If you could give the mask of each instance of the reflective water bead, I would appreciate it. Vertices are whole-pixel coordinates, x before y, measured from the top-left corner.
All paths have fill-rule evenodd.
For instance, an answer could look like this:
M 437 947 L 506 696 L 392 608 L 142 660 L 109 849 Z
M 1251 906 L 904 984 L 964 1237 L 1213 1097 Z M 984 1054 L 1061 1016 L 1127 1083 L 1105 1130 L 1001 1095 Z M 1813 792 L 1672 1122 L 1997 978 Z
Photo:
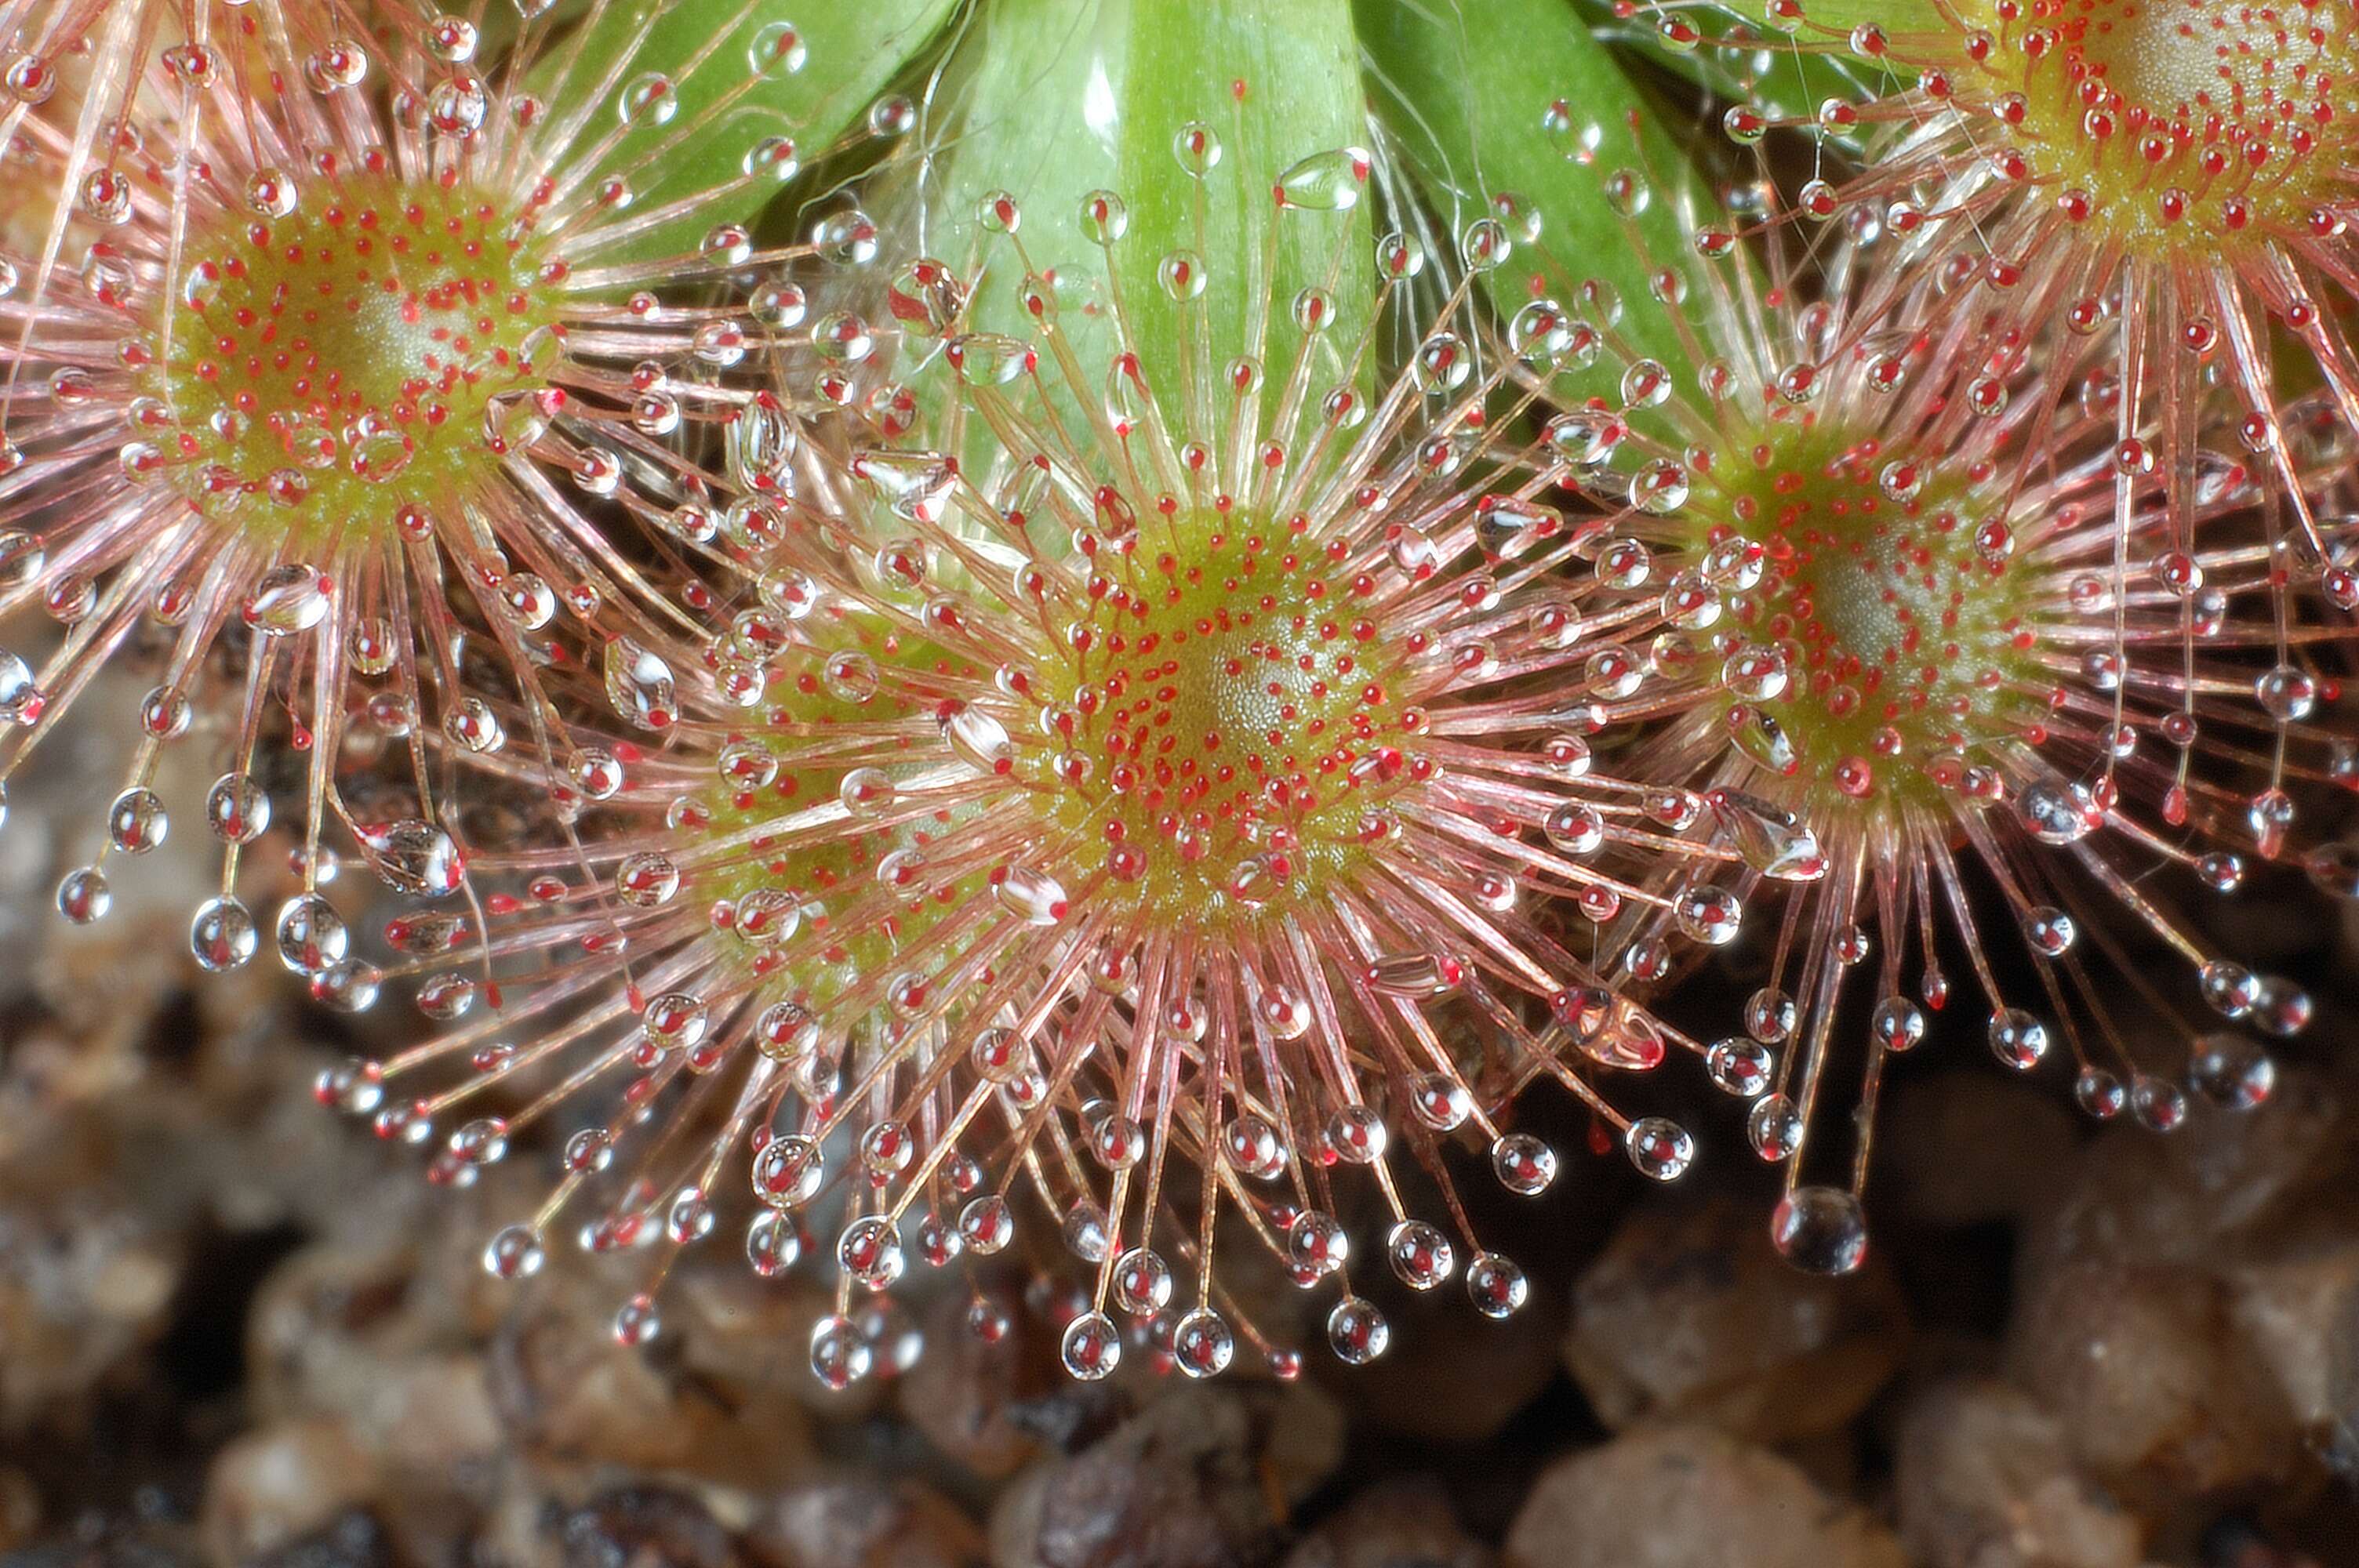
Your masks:
M 2045 1024 L 2024 1009 L 2006 1008 L 1993 1013 L 1986 1034 L 1993 1052 L 2003 1064 L 2022 1072 L 2037 1066 L 2048 1052 L 2049 1038 Z
M 1396 1224 L 1387 1234 L 1386 1247 L 1387 1260 L 1397 1276 L 1414 1290 L 1430 1290 L 1445 1281 L 1454 1271 L 1455 1260 L 1451 1245 L 1438 1228 L 1422 1221 L 1409 1220 Z
M 199 906 L 190 922 L 190 940 L 192 955 L 201 967 L 216 973 L 241 967 L 252 958 L 258 947 L 258 930 L 250 910 L 235 897 L 223 895 L 209 900 Z
M 2108 1120 L 2118 1115 L 2127 1103 L 2127 1094 L 2118 1078 L 2113 1073 L 2093 1066 L 2084 1069 L 2076 1076 L 2073 1091 L 2075 1099 L 2084 1113 L 2098 1120 Z
M 753 1193 L 761 1203 L 779 1208 L 790 1208 L 809 1203 L 825 1184 L 824 1162 L 818 1146 L 810 1139 L 794 1133 L 772 1137 L 755 1156 L 752 1164 Z
M 1529 1298 L 1529 1285 L 1524 1271 L 1511 1260 L 1495 1253 L 1479 1253 L 1470 1261 L 1465 1277 L 1466 1291 L 1474 1308 L 1485 1317 L 1504 1319 L 1520 1309 Z
M 1799 1015 L 1798 1004 L 1790 994 L 1776 987 L 1763 987 L 1751 993 L 1743 1008 L 1742 1017 L 1748 1034 L 1756 1041 L 1770 1045 L 1780 1044 L 1790 1036 Z
M 1662 1117 L 1645 1117 L 1634 1121 L 1625 1134 L 1625 1149 L 1634 1167 L 1642 1174 L 1657 1181 L 1669 1182 L 1686 1173 L 1694 1153 L 1691 1137 L 1680 1125 Z
M 531 1226 L 519 1223 L 502 1227 L 487 1242 L 481 1256 L 483 1269 L 491 1277 L 505 1281 L 527 1279 L 539 1272 L 547 1260 L 541 1235 Z
M 652 1298 L 645 1293 L 632 1297 L 617 1311 L 611 1330 L 617 1343 L 629 1347 L 643 1346 L 653 1342 L 660 1333 L 660 1315 Z
M 1759 1098 L 1747 1116 L 1746 1128 L 1748 1141 L 1759 1158 L 1774 1163 L 1789 1158 L 1800 1145 L 1804 1125 L 1799 1110 L 1788 1095 L 1774 1093 Z
M 1508 1190 L 1523 1195 L 1535 1195 L 1546 1190 L 1557 1176 L 1558 1160 L 1555 1151 L 1540 1139 L 1529 1133 L 1516 1132 L 1504 1135 L 1494 1142 L 1491 1152 L 1494 1171 L 1501 1184 Z
M 791 1217 L 778 1209 L 766 1209 L 755 1216 L 747 1228 L 745 1248 L 748 1264 L 759 1278 L 774 1278 L 787 1271 L 800 1259 L 802 1245 L 800 1230 Z
M 1922 1011 L 1904 997 L 1891 996 L 1879 1000 L 1871 1018 L 1871 1036 L 1885 1051 L 1904 1052 L 1913 1048 L 1923 1038 L 1927 1026 Z
M 2152 1131 L 2168 1132 L 2177 1130 L 2184 1121 L 2187 1112 L 2186 1098 L 2177 1085 L 2155 1076 L 2139 1073 L 2132 1081 L 2129 1101 L 2133 1114 L 2140 1123 Z
M 1114 1264 L 1112 1281 L 1114 1297 L 1125 1312 L 1138 1317 L 1151 1316 L 1168 1304 L 1174 1282 L 1168 1264 L 1153 1250 L 1140 1247 L 1125 1253 Z
M 281 906 L 276 931 L 277 947 L 283 963 L 295 973 L 319 976 L 344 959 L 349 950 L 349 931 L 341 916 L 325 899 L 315 893 L 305 893 L 290 898 Z
M 1768 1047 L 1750 1038 L 1732 1037 L 1716 1042 L 1707 1051 L 1705 1060 L 1708 1073 L 1716 1086 L 1726 1093 L 1749 1099 L 1766 1090 L 1776 1063 Z
M 205 810 L 208 826 L 216 836 L 227 843 L 249 844 L 267 827 L 270 818 L 269 798 L 260 784 L 249 775 L 240 773 L 222 774 L 208 793 Z
M 888 1217 L 878 1215 L 857 1217 L 842 1231 L 837 1245 L 837 1258 L 845 1273 L 870 1291 L 884 1291 L 898 1281 L 907 1262 L 897 1227 Z
M 164 842 L 168 834 L 168 817 L 160 798 L 151 790 L 142 787 L 124 791 L 113 801 L 106 818 L 109 841 L 115 849 L 129 854 L 146 854 Z
M 1060 1357 L 1067 1371 L 1079 1380 L 1098 1381 L 1112 1374 L 1120 1362 L 1122 1352 L 1119 1331 L 1104 1314 L 1093 1311 L 1080 1315 L 1068 1325 L 1060 1339 Z
M 1350 1252 L 1347 1233 L 1334 1217 L 1315 1209 L 1299 1211 L 1286 1230 L 1288 1257 L 1298 1271 L 1314 1280 L 1341 1269 Z
M 979 1255 L 989 1256 L 1004 1249 L 1014 1238 L 1015 1224 L 1012 1207 L 1004 1197 L 996 1194 L 990 1194 L 973 1199 L 962 1212 L 959 1222 L 961 1233 L 968 1248 Z
M 1329 1345 L 1337 1357 L 1348 1365 L 1357 1366 L 1368 1364 L 1382 1355 L 1389 1343 L 1389 1326 L 1382 1314 L 1372 1303 L 1356 1296 L 1345 1296 L 1332 1309 L 1326 1324 Z
M 1095 1204 L 1085 1201 L 1075 1205 L 1067 1211 L 1060 1227 L 1061 1238 L 1070 1253 L 1086 1262 L 1095 1264 L 1103 1261 L 1108 1254 L 1111 1239 L 1105 1214 Z
M 1714 885 L 1704 885 L 1685 890 L 1674 902 L 1674 917 L 1682 933 L 1693 940 L 1712 946 L 1727 946 L 1739 934 L 1743 914 L 1742 904 L 1732 891 Z
M 1864 1215 L 1855 1195 L 1843 1189 L 1822 1186 L 1802 1186 L 1785 1195 L 1773 1212 L 1770 1229 L 1775 1249 L 1789 1263 L 1808 1272 L 1834 1276 L 1856 1272 L 1866 1257 L 1868 1236 Z
M 2231 961 L 2215 959 L 2203 964 L 2199 970 L 2199 983 L 2204 1000 L 2223 1018 L 2237 1019 L 2250 1012 L 2261 996 L 2261 981 L 2249 970 Z
M 1198 1379 L 1212 1377 L 1224 1370 L 1233 1359 L 1235 1337 L 1220 1314 L 1208 1307 L 1199 1307 L 1183 1315 L 1172 1330 L 1171 1347 L 1173 1361 L 1185 1375 Z
M 2250 1037 L 2228 1032 L 2219 1032 L 2198 1038 L 2191 1046 L 2187 1076 L 2189 1084 L 2209 1102 L 2224 1109 L 2243 1111 L 2256 1108 L 2268 1098 L 2276 1084 L 2275 1061 L 2266 1047 Z
M 867 1376 L 873 1363 L 873 1350 L 868 1341 L 850 1318 L 841 1314 L 829 1314 L 814 1325 L 810 1347 L 810 1361 L 814 1375 L 824 1387 L 839 1392 Z
M 1410 1103 L 1414 1115 L 1428 1127 L 1439 1131 L 1452 1131 L 1473 1113 L 1473 1097 L 1463 1083 L 1452 1074 L 1429 1073 L 1418 1076 L 1410 1085 Z

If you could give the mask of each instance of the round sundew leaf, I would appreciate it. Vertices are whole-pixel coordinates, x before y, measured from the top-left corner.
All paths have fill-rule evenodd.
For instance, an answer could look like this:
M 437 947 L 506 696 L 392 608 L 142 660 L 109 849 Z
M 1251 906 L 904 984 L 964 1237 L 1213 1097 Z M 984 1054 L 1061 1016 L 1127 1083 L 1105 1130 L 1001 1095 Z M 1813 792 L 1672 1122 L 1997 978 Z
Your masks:
M 1669 133 L 1646 97 L 1582 19 L 1554 0 L 1462 0 L 1452 7 L 1396 5 L 1393 0 L 1358 0 L 1357 16 L 1372 74 L 1370 99 L 1392 127 L 1433 205 L 1458 229 L 1499 211 L 1499 198 L 1511 197 L 1517 213 L 1538 217 L 1536 239 L 1511 222 L 1512 254 L 1486 278 L 1496 308 L 1510 314 L 1536 296 L 1553 296 L 1578 316 L 1578 286 L 1593 277 L 1612 286 L 1623 303 L 1620 330 L 1634 352 L 1676 365 L 1686 359 L 1669 319 L 1649 294 L 1648 265 L 1691 265 L 1680 208 L 1699 182 L 1682 150 L 1686 138 Z M 1643 171 L 1647 188 L 1646 205 L 1630 220 L 1617 216 L 1600 193 L 1604 178 L 1624 169 Z M 1570 393 L 1612 395 L 1623 363 L 1610 352 L 1563 384 Z M 1625 222 L 1636 222 L 1645 247 L 1632 245 Z
M 604 136 L 620 123 L 625 97 L 658 77 L 669 83 L 659 108 L 640 112 L 601 165 L 630 182 L 635 214 L 656 214 L 683 205 L 611 253 L 615 260 L 650 259 L 689 252 L 717 224 L 751 222 L 778 190 L 773 180 L 744 178 L 743 160 L 752 145 L 770 135 L 790 138 L 807 167 L 869 111 L 875 97 L 938 35 L 957 0 L 811 0 L 809 4 L 749 5 L 746 0 L 610 0 L 593 6 L 574 31 L 547 35 L 538 42 L 529 81 L 561 113 L 587 94 L 600 99 L 584 137 Z M 732 94 L 738 95 L 708 122 L 712 107 Z
M 1255 352 L 1276 383 L 1292 363 L 1299 336 L 1289 315 L 1297 292 L 1315 284 L 1332 295 L 1325 339 L 1339 351 L 1312 388 L 1332 384 L 1368 321 L 1374 295 L 1369 201 L 1343 211 L 1279 212 L 1272 184 L 1304 158 L 1364 143 L 1367 128 L 1347 0 L 1216 0 L 1179 5 L 1154 0 L 1007 0 L 983 10 L 953 54 L 923 136 L 929 152 L 919 189 L 871 198 L 880 222 L 977 282 L 969 328 L 1038 341 L 1041 324 L 1024 306 L 1009 248 L 977 218 L 987 194 L 1010 193 L 1022 213 L 1017 238 L 1088 377 L 1102 379 L 1114 351 L 1116 294 L 1157 398 L 1179 407 L 1182 351 L 1217 374 L 1234 357 Z M 1120 198 L 1119 235 L 1102 250 L 1082 223 L 1083 202 L 1103 190 Z M 1218 153 L 1199 176 L 1182 166 L 1174 142 L 1190 124 L 1209 128 Z M 1177 307 L 1167 266 L 1178 256 L 1201 271 L 1201 292 Z M 1064 402 L 1069 391 L 1044 355 L 1040 383 Z

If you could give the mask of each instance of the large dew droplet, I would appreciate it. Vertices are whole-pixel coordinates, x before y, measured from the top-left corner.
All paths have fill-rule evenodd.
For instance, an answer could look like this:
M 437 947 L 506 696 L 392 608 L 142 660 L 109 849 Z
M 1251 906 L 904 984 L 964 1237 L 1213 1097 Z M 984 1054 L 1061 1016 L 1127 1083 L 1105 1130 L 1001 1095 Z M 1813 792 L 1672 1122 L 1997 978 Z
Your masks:
M 1867 1226 L 1858 1199 L 1847 1190 L 1822 1186 L 1802 1186 L 1789 1193 L 1777 1204 L 1771 1219 L 1771 1237 L 1776 1249 L 1788 1262 L 1805 1271 L 1826 1275 L 1844 1275 L 1856 1271 L 1865 1259 L 1868 1242 Z
M 1288 167 L 1277 179 L 1273 192 L 1279 206 L 1303 210 L 1334 211 L 1346 211 L 1357 205 L 1372 171 L 1373 158 L 1364 148 L 1344 147 L 1311 155 Z
M 330 580 L 315 568 L 297 562 L 276 567 L 264 575 L 241 606 L 244 621 L 260 634 L 276 639 L 314 629 L 329 612 Z
M 615 713 L 639 728 L 653 730 L 668 730 L 676 716 L 676 686 L 671 669 L 661 657 L 627 637 L 616 637 L 606 644 L 603 658 L 605 694 Z

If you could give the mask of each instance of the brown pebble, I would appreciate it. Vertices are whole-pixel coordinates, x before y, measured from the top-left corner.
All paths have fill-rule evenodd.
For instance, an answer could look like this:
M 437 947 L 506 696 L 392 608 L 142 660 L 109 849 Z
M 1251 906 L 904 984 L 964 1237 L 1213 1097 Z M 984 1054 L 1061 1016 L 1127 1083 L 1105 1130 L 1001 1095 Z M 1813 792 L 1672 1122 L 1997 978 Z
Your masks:
M 2104 1488 L 2081 1474 L 2066 1446 L 2061 1424 L 2028 1394 L 1993 1379 L 1938 1384 L 1911 1399 L 1901 1419 L 1896 1454 L 1896 1504 L 1901 1539 L 1924 1568 L 2133 1568 L 2140 1560 L 2142 1527 Z
M 1772 1444 L 1835 1429 L 1854 1417 L 1897 1368 L 1908 1345 L 1907 1308 L 1879 1253 L 1856 1275 L 1839 1280 L 1801 1273 L 1777 1256 L 1757 1207 L 1729 1197 L 1698 1206 L 1653 1206 L 1633 1213 L 1573 1288 L 1573 1325 L 1564 1343 L 1564 1359 L 1605 1424 L 1618 1430 L 1647 1421 L 1692 1421 Z
M 381 1482 L 377 1465 L 340 1421 L 322 1417 L 283 1422 L 240 1436 L 217 1455 L 208 1475 L 201 1522 L 206 1554 L 221 1568 L 233 1568 L 324 1527 L 346 1510 L 364 1506 L 377 1495 Z
M 1504 1554 L 1507 1568 L 1908 1568 L 1899 1541 L 1858 1508 L 1825 1494 L 1800 1470 L 1775 1454 L 1706 1428 L 1668 1426 L 1637 1431 L 1561 1460 L 1542 1474 L 1507 1535 Z
M 1078 1454 L 1044 1461 L 1019 1476 L 1001 1497 L 988 1525 L 990 1556 L 998 1568 L 1223 1568 L 1268 1554 L 1279 1541 L 1292 1507 L 1334 1468 L 1342 1451 L 1341 1416 L 1330 1400 L 1308 1386 L 1173 1387 L 1116 1429 Z
M 748 1553 L 765 1568 L 974 1568 L 985 1560 L 984 1534 L 975 1523 L 947 1499 L 915 1482 L 851 1475 L 794 1487 L 765 1502 L 746 1533 Z

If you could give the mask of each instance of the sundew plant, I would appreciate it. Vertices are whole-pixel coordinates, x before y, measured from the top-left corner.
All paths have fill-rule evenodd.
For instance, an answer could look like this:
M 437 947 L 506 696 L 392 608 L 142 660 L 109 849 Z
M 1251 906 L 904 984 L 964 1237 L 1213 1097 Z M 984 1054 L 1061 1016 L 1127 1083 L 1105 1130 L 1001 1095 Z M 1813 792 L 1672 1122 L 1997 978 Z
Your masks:
M 1616 1087 L 1670 1062 L 1655 1101 L 1712 1084 L 1748 1101 L 1742 1141 L 1785 1175 L 1771 1234 L 1796 1265 L 1842 1274 L 1865 1256 L 1875 1110 L 1888 1070 L 1961 1013 L 2011 1069 L 2063 1058 L 2081 1106 L 2154 1129 L 2260 1102 L 2311 1003 L 2218 936 L 2202 904 L 2271 883 L 2359 894 L 2359 850 L 2335 837 L 2359 755 L 2339 684 L 2359 581 L 2351 527 L 2353 46 L 2305 0 L 1766 0 L 1729 5 L 1521 0 L 900 0 L 802 10 L 766 0 L 528 0 L 444 9 L 397 0 L 0 0 L 8 156 L 37 193 L 0 217 L 0 783 L 137 670 L 129 769 L 58 906 L 102 919 L 122 860 L 165 846 L 167 749 L 203 752 L 222 873 L 190 932 L 205 968 L 275 953 L 323 1001 L 409 1015 L 317 1090 L 457 1186 L 506 1160 L 549 1178 L 485 1243 L 486 1270 L 522 1281 L 577 1249 L 614 1263 L 617 1338 L 661 1335 L 667 1278 L 709 1256 L 825 1281 L 809 1360 L 836 1388 L 901 1362 L 904 1280 L 962 1272 L 977 1334 L 1006 1333 L 1008 1279 L 1041 1280 L 1067 1370 L 1299 1371 L 1305 1337 L 1359 1365 L 1391 1338 L 1371 1277 L 1465 1292 L 1477 1334 L 1533 1288 L 1474 1220 L 1466 1182 L 1578 1204 L 1581 1171 L 1520 1114 L 1528 1096 L 1566 1097 L 1592 1119 L 1591 1146 L 1665 1181 L 1718 1151 Z M 251 849 L 277 835 L 297 889 L 260 915 Z M 1715 1001 L 1732 946 L 1768 974 L 1741 1005 Z M 1310 1292 L 1309 1316 L 1268 1307 L 1271 1275 Z

